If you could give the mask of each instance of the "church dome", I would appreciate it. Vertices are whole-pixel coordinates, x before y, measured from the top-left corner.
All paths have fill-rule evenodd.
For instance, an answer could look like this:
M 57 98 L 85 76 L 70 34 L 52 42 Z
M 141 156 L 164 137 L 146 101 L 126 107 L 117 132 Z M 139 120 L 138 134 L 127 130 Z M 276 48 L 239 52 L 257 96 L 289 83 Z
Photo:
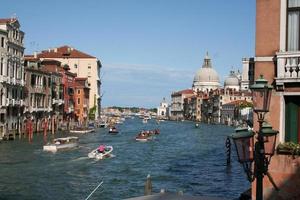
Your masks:
M 218 82 L 219 84 L 220 79 L 219 81 L 219 76 L 217 72 L 212 68 L 202 68 L 198 70 L 194 78 L 194 82 Z
M 212 68 L 211 60 L 208 55 L 207 53 L 204 59 L 204 62 L 201 68 L 196 72 L 193 83 L 193 88 L 195 91 L 199 90 L 201 91 L 205 91 L 219 88 L 220 84 L 220 81 L 218 73 Z
M 224 86 L 239 86 L 239 79 L 235 76 L 233 71 L 231 71 L 230 74 L 226 79 L 224 83 Z

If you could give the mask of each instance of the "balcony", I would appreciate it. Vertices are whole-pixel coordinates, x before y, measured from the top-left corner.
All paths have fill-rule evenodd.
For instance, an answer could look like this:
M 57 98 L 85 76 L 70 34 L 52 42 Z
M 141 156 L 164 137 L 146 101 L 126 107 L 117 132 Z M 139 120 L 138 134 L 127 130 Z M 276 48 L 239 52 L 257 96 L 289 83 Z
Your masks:
M 276 84 L 277 88 L 281 88 L 281 86 L 283 90 L 284 84 L 285 83 L 294 83 L 296 82 L 300 83 L 300 51 L 296 51 L 298 52 L 278 52 L 277 55 L 277 71 Z
M 60 99 L 52 99 L 52 104 L 58 104 L 59 105 L 64 104 L 64 100 Z

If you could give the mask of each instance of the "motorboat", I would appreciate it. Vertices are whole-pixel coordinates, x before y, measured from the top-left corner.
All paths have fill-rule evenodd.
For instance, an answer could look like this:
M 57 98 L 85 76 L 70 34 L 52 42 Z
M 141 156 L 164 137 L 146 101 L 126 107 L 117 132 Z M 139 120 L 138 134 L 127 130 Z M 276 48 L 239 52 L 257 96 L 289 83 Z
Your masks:
M 58 138 L 54 139 L 52 143 L 49 143 L 43 146 L 43 150 L 46 151 L 55 152 L 62 149 L 74 148 L 78 146 L 79 137 L 78 139 L 78 137 L 70 136 L 72 137 Z
M 111 152 L 113 151 L 113 147 L 111 146 L 105 146 L 104 151 L 102 152 L 99 151 L 98 148 L 93 150 L 93 151 L 88 154 L 89 159 L 90 158 L 93 158 L 98 160 L 102 160 L 102 159 L 111 157 Z
M 153 137 L 151 136 L 145 136 L 139 135 L 137 136 L 136 136 L 135 140 L 141 142 L 146 142 L 153 139 Z
M 155 130 L 142 131 L 136 136 L 135 140 L 138 141 L 145 142 L 153 139 L 153 136 L 156 135 L 160 134 L 160 133 L 159 129 L 155 129 Z
M 117 134 L 119 132 L 115 127 L 112 127 L 109 129 L 109 133 L 112 134 Z
M 90 128 L 86 129 L 73 129 L 68 132 L 73 133 L 79 133 L 83 134 L 88 133 L 95 132 L 95 129 L 93 128 Z

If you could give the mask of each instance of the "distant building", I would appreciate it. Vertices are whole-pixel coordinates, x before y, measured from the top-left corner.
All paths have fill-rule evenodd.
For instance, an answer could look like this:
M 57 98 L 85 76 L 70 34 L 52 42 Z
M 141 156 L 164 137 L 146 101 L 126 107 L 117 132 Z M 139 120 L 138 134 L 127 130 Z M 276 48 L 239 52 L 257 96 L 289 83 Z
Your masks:
M 249 102 L 245 100 L 236 100 L 222 105 L 221 116 L 221 122 L 222 124 L 231 125 L 239 125 L 240 122 L 242 122 L 242 120 L 249 120 L 252 112 L 252 104 L 249 104 Z
M 169 108 L 168 104 L 165 99 L 164 97 L 162 101 L 163 102 L 161 102 L 159 107 L 157 109 L 157 118 L 160 118 L 165 119 L 169 117 Z
M 196 92 L 208 92 L 212 90 L 215 90 L 220 88 L 220 81 L 218 73 L 212 68 L 212 65 L 211 60 L 207 53 L 204 59 L 204 61 L 202 67 L 196 72 L 193 83 L 192 89 Z
M 171 96 L 171 114 L 170 119 L 173 120 L 180 120 L 184 119 L 184 99 L 186 98 L 194 95 L 194 91 L 191 89 L 185 89 L 187 90 L 182 90 L 177 92 L 173 92 Z
M 45 50 L 37 54 L 37 57 L 42 60 L 47 59 L 51 59 L 55 60 L 60 61 L 62 66 L 68 65 L 71 73 L 76 73 L 78 77 L 87 77 L 88 86 L 90 89 L 89 108 L 94 115 L 96 119 L 100 117 L 101 105 L 101 82 L 100 71 L 102 66 L 100 61 L 95 57 L 82 52 L 74 48 L 67 46 L 63 46 L 61 47 Z
M 253 84 L 254 82 L 254 59 L 252 58 L 243 58 L 242 61 L 242 69 L 243 67 L 242 73 L 241 86 L 241 90 L 245 91 L 249 91 L 249 86 Z

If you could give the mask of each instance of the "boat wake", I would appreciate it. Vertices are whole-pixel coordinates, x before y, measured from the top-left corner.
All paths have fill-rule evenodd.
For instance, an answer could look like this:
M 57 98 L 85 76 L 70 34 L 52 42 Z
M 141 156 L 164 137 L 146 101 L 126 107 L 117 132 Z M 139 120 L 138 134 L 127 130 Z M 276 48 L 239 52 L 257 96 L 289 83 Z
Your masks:
M 78 157 L 80 158 L 76 158 L 72 160 L 71 161 L 71 162 L 82 161 L 83 160 L 87 160 L 89 158 L 87 157 Z

